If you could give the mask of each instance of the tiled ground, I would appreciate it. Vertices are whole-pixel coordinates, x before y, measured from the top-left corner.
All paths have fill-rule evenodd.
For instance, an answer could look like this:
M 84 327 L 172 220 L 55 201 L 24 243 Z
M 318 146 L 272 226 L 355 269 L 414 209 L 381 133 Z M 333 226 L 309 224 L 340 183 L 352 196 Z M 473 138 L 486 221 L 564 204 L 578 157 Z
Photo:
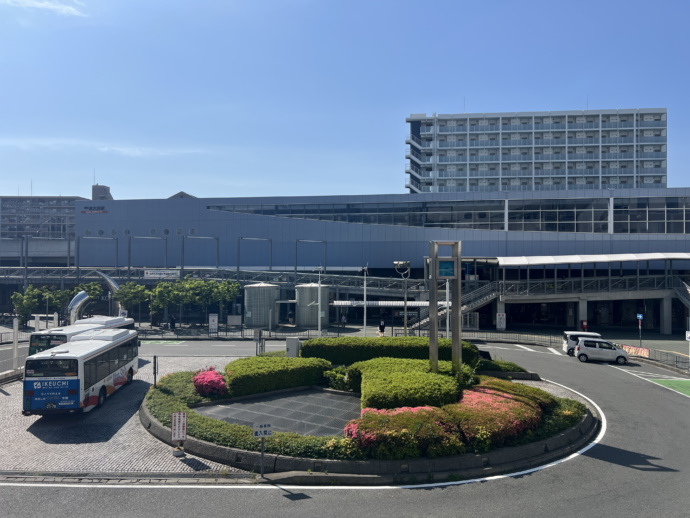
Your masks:
M 41 417 L 37 416 L 26 417 L 21 414 L 21 381 L 0 386 L 0 417 L 3 439 L 0 443 L 0 472 L 18 471 L 22 472 L 118 473 L 149 473 L 210 474 L 223 472 L 241 474 L 246 472 L 189 455 L 180 458 L 172 456 L 172 448 L 150 435 L 140 424 L 137 411 L 146 392 L 153 381 L 152 365 L 149 358 L 140 358 L 140 370 L 132 384 L 121 389 L 108 398 L 103 408 L 83 414 Z M 167 373 L 184 370 L 195 370 L 209 365 L 222 369 L 230 358 L 159 358 L 159 377 Z
M 326 436 L 331 435 L 342 435 L 345 423 L 360 416 L 360 398 L 314 389 L 307 389 L 296 392 L 291 392 L 278 395 L 259 396 L 233 403 L 194 409 L 200 413 L 216 419 L 250 426 L 254 423 L 270 423 L 273 431 L 294 432 L 304 435 Z

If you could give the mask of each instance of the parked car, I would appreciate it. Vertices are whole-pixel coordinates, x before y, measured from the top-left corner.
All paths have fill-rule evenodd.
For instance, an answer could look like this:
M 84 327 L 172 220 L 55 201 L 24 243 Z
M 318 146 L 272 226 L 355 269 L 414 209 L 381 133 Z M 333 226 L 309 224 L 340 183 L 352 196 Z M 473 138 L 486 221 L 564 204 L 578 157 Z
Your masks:
M 570 356 L 574 356 L 574 352 L 580 338 L 601 338 L 600 333 L 581 331 L 565 331 L 563 335 L 563 351 Z
M 613 362 L 623 365 L 628 361 L 628 356 L 627 352 L 613 343 L 602 339 L 592 338 L 580 338 L 575 350 L 575 354 L 581 362 L 586 362 L 590 360 Z

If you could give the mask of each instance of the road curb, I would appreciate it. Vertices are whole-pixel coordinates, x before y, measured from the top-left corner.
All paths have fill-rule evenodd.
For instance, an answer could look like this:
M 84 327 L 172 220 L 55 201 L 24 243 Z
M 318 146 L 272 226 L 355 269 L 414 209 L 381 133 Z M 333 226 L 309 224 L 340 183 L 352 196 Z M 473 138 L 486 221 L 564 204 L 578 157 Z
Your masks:
M 264 454 L 264 479 L 257 478 L 255 482 L 276 484 L 377 485 L 453 481 L 487 477 L 532 469 L 565 457 L 577 451 L 592 440 L 600 428 L 600 417 L 594 407 L 588 404 L 586 414 L 578 424 L 553 437 L 521 446 L 503 448 L 482 454 L 468 454 L 431 459 L 426 458 L 395 461 L 347 461 L 299 458 L 273 454 Z M 188 437 L 184 444 L 187 453 L 254 473 L 261 472 L 261 453 L 221 446 L 194 438 Z M 145 399 L 139 410 L 140 421 L 146 430 L 160 440 L 172 446 L 171 431 L 150 414 Z

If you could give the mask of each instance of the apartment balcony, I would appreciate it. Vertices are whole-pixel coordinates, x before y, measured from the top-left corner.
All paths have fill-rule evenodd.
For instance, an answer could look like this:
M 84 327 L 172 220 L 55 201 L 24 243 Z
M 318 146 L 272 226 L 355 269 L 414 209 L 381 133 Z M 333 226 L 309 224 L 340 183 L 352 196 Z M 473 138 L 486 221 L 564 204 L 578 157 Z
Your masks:
M 632 144 L 634 141 L 633 137 L 609 137 L 607 138 L 602 138 L 601 141 L 602 144 Z
M 604 129 L 608 129 L 629 128 L 633 128 L 635 124 L 631 121 L 626 121 L 624 122 L 602 122 L 601 127 Z
M 438 186 L 437 188 L 437 192 L 443 193 L 462 192 L 466 192 L 467 190 L 466 186 L 462 185 L 458 185 L 460 186 Z
M 586 129 L 599 129 L 599 123 L 597 122 L 587 122 L 583 123 L 568 123 L 567 127 L 569 130 Z
M 478 156 L 470 156 L 469 159 L 470 162 L 496 162 L 500 160 L 500 156 L 496 155 L 482 155 Z
M 511 147 L 516 146 L 514 147 L 525 146 L 530 146 L 534 143 L 531 139 L 521 139 L 517 140 L 502 140 L 501 142 L 501 146 L 506 147 Z M 535 145 L 537 141 L 534 141 Z
M 654 167 L 650 168 L 638 167 L 637 171 L 638 175 L 665 175 L 667 172 L 667 168 L 663 167 Z
M 467 172 L 465 171 L 438 171 L 437 174 L 437 178 L 441 178 L 445 179 L 450 178 L 450 179 L 457 178 L 463 178 L 463 179 L 467 177 Z
M 550 177 L 557 176 L 565 176 L 567 170 L 563 169 L 535 169 L 534 173 L 536 177 L 537 176 L 546 176 Z
M 534 186 L 534 190 L 539 191 L 547 191 L 562 190 L 566 190 L 567 185 L 563 184 L 557 184 L 543 185 L 535 184 Z
M 531 154 L 529 155 L 518 155 L 503 154 L 500 159 L 504 162 L 531 162 L 533 158 Z
M 635 157 L 634 153 L 605 153 L 605 152 L 601 154 L 602 161 L 603 160 L 613 160 L 630 159 L 634 159 Z
M 562 161 L 566 160 L 566 155 L 564 154 L 535 154 L 534 157 L 534 161 Z
M 410 164 L 414 166 L 414 167 L 407 166 L 406 169 L 406 173 L 419 178 L 431 178 L 432 176 L 431 171 L 425 171 L 421 169 L 413 164 Z
M 597 153 L 569 153 L 567 156 L 569 161 L 570 160 L 598 160 L 599 158 L 599 154 Z
M 502 191 L 532 191 L 533 189 L 532 185 L 530 184 L 528 185 L 502 185 L 501 188 Z
M 421 147 L 423 145 L 423 141 L 418 137 L 417 136 L 412 134 L 408 134 L 406 139 L 406 143 L 409 144 L 414 143 Z
M 466 163 L 466 158 L 468 158 L 464 155 L 459 155 L 455 156 L 439 156 L 437 157 L 438 163 Z
M 667 157 L 667 153 L 665 152 L 640 152 L 637 154 L 637 158 L 642 159 L 666 159 Z
M 643 128 L 662 128 L 667 126 L 667 122 L 665 121 L 638 121 L 638 127 Z
M 440 133 L 464 133 L 468 130 L 466 126 L 439 126 L 438 131 Z
M 467 141 L 463 140 L 456 141 L 437 141 L 437 147 L 442 149 L 465 148 L 467 147 Z
M 531 131 L 533 128 L 532 124 L 510 124 L 506 125 L 501 125 L 502 131 Z
M 434 128 L 432 127 L 421 127 L 420 132 L 422 134 L 433 134 L 434 130 Z
M 485 192 L 498 191 L 500 186 L 498 185 L 489 185 L 485 186 L 477 185 L 470 185 L 469 187 L 469 191 L 474 192 Z
M 476 140 L 474 141 L 469 141 L 470 148 L 471 147 L 499 147 L 501 143 L 497 140 Z
M 547 124 L 539 123 L 535 123 L 534 125 L 534 129 L 537 130 L 561 130 L 566 129 L 566 127 L 565 123 L 553 123 Z
M 586 184 L 568 183 L 567 186 L 567 190 L 591 190 L 600 189 L 599 183 L 597 182 L 595 183 L 590 184 Z
M 597 138 L 568 138 L 567 140 L 567 144 L 570 145 L 595 145 L 599 143 L 599 139 Z
M 470 126 L 470 132 L 481 132 L 485 131 L 490 132 L 497 132 L 500 130 L 500 126 L 496 125 L 473 125 L 475 126 Z
M 413 173 L 419 175 L 421 174 L 421 170 L 417 165 L 413 163 L 409 163 L 406 167 L 406 173 L 411 174 L 409 173 Z
M 599 168 L 594 169 L 568 169 L 567 172 L 568 176 L 573 177 L 578 176 L 576 177 L 585 176 L 599 176 Z
M 496 178 L 500 177 L 500 171 L 470 171 L 468 175 L 472 178 L 477 177 L 496 177 Z
M 618 176 L 632 176 L 634 173 L 632 168 L 602 168 L 601 172 L 602 176 L 606 175 L 609 176 L 613 175 Z
M 665 144 L 667 141 L 667 137 L 663 136 L 646 137 L 642 136 L 643 137 L 638 137 L 637 142 L 642 144 L 647 143 L 661 143 Z
M 502 177 L 531 177 L 532 175 L 532 170 L 504 170 L 500 173 Z
M 537 146 L 544 146 L 561 145 L 565 145 L 566 143 L 566 139 L 535 139 L 534 141 L 534 145 Z
M 661 188 L 666 189 L 668 184 L 664 182 L 660 183 L 639 183 L 638 181 L 638 187 L 641 188 Z

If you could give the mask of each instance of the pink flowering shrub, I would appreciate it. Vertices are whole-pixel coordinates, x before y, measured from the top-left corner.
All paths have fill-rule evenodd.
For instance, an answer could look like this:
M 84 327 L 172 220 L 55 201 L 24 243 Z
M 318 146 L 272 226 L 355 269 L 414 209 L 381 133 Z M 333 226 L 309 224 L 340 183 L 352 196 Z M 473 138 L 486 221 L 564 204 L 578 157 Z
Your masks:
M 364 408 L 361 417 L 349 422 L 344 429 L 345 436 L 351 439 L 365 454 L 367 458 L 386 460 L 396 460 L 423 456 L 428 458 L 464 453 L 464 445 L 459 441 L 457 432 L 449 428 L 443 421 L 443 411 L 438 408 L 424 406 L 420 407 L 405 407 L 389 410 Z
M 209 368 L 196 371 L 192 380 L 196 393 L 203 397 L 225 396 L 227 393 L 227 388 L 224 376 L 213 367 L 207 367 Z
M 485 452 L 493 448 L 503 446 L 507 440 L 516 438 L 524 431 L 536 429 L 541 420 L 542 410 L 539 404 L 526 398 L 522 398 L 480 385 L 464 392 L 460 403 L 443 407 L 449 419 L 457 428 L 461 434 L 462 442 L 468 445 L 469 449 L 476 452 Z

